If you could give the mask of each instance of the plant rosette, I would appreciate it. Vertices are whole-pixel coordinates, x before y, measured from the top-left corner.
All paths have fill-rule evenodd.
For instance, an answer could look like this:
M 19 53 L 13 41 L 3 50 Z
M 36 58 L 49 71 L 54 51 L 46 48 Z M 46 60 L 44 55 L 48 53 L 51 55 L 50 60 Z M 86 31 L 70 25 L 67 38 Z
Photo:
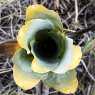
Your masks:
M 27 7 L 26 12 L 26 16 L 25 23 L 20 29 L 18 33 L 17 39 L 18 45 L 19 43 L 20 48 L 18 48 L 13 56 L 12 60 L 14 64 L 13 69 L 13 76 L 15 81 L 18 86 L 25 90 L 26 90 L 30 89 L 34 87 L 42 80 L 44 84 L 48 85 L 48 86 L 53 88 L 58 91 L 68 94 L 73 93 L 77 90 L 78 86 L 77 74 L 75 68 L 79 65 L 82 55 L 81 49 L 80 46 L 76 45 L 73 44 L 73 40 L 65 35 L 63 31 L 63 26 L 59 16 L 58 13 L 54 12 L 53 10 L 49 10 L 43 6 L 39 4 L 35 4 L 37 5 L 31 5 Z

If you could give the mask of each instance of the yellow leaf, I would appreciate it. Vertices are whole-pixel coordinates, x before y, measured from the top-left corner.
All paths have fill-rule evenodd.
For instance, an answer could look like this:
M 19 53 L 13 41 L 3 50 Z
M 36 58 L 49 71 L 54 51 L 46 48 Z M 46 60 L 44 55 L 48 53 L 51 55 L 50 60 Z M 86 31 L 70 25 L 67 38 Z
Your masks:
M 40 80 L 41 79 L 37 79 L 33 77 L 31 72 L 28 72 L 28 73 L 24 71 L 16 64 L 14 64 L 13 69 L 13 76 L 15 81 L 18 86 L 25 90 L 31 89 L 32 88 L 38 84 Z
M 41 73 L 45 73 L 51 71 L 49 69 L 45 67 L 38 63 L 37 62 L 35 58 L 32 62 L 31 67 L 34 72 Z
M 73 45 L 73 51 L 72 55 L 73 53 L 72 60 L 72 61 L 70 65 L 69 66 L 70 69 L 74 69 L 75 68 L 79 65 L 82 55 L 81 47 L 79 46 L 77 46 Z
M 57 12 L 53 11 L 54 10 L 49 10 L 42 5 L 38 4 L 34 5 L 31 6 L 31 4 L 26 10 L 26 21 L 28 21 L 32 19 L 49 19 L 49 20 L 53 22 L 51 23 L 54 23 L 56 29 L 58 29 L 62 30 L 63 28 L 63 24 L 62 26 L 61 20 Z
M 30 24 L 31 26 L 31 21 L 30 21 L 28 22 L 26 23 L 28 24 L 23 25 L 20 29 L 18 33 L 17 39 L 18 43 L 22 48 L 26 49 L 29 54 L 30 51 L 28 45 L 26 45 L 26 40 L 25 39 L 27 36 L 25 32 L 28 32 L 29 30 Z

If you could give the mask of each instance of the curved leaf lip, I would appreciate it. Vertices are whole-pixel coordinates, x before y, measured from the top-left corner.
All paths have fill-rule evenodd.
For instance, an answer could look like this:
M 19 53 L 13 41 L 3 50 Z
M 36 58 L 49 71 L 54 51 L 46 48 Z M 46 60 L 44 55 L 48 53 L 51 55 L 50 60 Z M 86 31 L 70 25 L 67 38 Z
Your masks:
M 39 31 L 44 29 L 50 29 L 53 30 L 54 29 L 54 26 L 53 23 L 52 24 L 50 20 L 47 20 L 47 19 L 46 20 L 43 20 L 43 19 L 32 19 L 31 21 L 28 22 L 29 23 L 29 27 L 27 23 L 25 24 L 25 27 L 23 27 L 23 31 L 20 31 L 20 33 L 18 34 L 17 38 L 19 43 L 22 46 L 22 48 L 26 49 L 28 54 L 30 53 L 29 45 L 30 45 L 30 42 L 31 40 L 34 40 L 35 35 Z M 27 27 L 27 31 L 25 31 Z M 21 41 L 22 41 L 22 44 Z M 26 36 L 26 35 L 28 35 Z M 23 44 L 23 45 L 22 45 Z
M 72 60 L 72 52 L 73 40 L 67 37 L 66 36 L 67 44 L 66 49 L 67 47 L 65 54 L 60 62 L 60 64 L 58 66 L 53 72 L 57 73 L 62 74 L 68 71 L 70 69 L 68 67 Z M 69 61 L 68 59 L 69 57 Z
M 31 39 L 38 31 L 46 29 L 50 29 L 54 30 L 54 28 L 55 28 L 53 24 L 50 20 L 46 19 L 45 20 L 43 19 L 32 19 L 31 22 L 31 26 L 30 24 L 29 31 L 28 30 L 27 35 L 30 35 L 30 32 L 32 36 Z
M 44 74 L 49 72 L 51 70 L 45 67 L 41 64 L 40 65 L 36 59 L 34 59 L 33 62 L 33 64 L 31 64 L 31 67 L 33 71 L 39 73 Z

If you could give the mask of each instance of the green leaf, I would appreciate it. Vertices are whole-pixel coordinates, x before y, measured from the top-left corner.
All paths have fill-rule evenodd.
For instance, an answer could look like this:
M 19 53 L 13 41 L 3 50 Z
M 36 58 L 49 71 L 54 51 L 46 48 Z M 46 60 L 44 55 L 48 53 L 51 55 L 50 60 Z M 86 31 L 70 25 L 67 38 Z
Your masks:
M 18 65 L 24 72 L 31 73 L 33 77 L 34 75 L 34 78 L 38 78 L 42 79 L 47 77 L 48 73 L 44 73 L 44 74 L 37 73 L 32 71 L 31 66 L 33 58 L 32 54 L 30 55 L 29 53 L 28 55 L 25 49 L 18 49 L 15 53 L 12 59 L 13 63 Z
M 21 48 L 17 50 L 14 55 L 12 59 L 12 60 L 14 64 L 18 64 L 18 67 L 19 65 L 22 69 L 23 70 L 27 72 L 31 72 L 31 66 L 33 58 L 33 55 L 31 54 L 28 55 L 25 49 L 22 48 L 21 50 Z
M 45 80 L 43 80 L 44 83 L 50 87 L 51 87 L 63 93 L 70 94 L 70 93 L 74 93 L 76 91 L 78 84 L 78 82 L 76 76 L 76 71 L 74 70 L 70 70 L 72 71 L 69 71 L 64 74 L 56 74 L 52 72 L 51 71 L 48 75 L 48 78 Z

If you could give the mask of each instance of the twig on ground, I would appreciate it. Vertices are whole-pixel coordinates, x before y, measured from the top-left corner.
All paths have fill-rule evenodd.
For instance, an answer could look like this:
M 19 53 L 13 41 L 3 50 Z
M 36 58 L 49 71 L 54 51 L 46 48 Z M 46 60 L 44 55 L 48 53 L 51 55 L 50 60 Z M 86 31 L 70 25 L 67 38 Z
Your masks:
M 91 79 L 95 82 L 95 79 L 92 74 L 91 74 L 86 66 L 84 61 L 82 59 L 81 62 L 85 69 Z
M 91 85 L 89 85 L 88 88 L 87 95 L 90 95 L 91 87 Z
M 78 21 L 78 0 L 75 0 L 75 22 L 77 25 Z

